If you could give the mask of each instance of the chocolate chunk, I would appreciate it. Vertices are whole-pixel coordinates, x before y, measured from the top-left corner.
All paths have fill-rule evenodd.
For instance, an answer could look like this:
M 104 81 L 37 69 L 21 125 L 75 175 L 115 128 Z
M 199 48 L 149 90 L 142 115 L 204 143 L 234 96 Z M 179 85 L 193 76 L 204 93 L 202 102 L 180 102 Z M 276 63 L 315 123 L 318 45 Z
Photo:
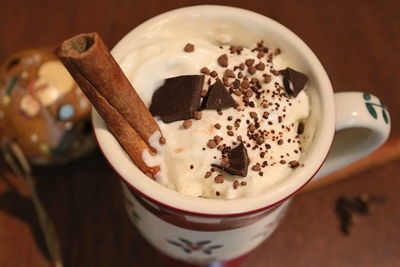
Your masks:
M 238 146 L 230 150 L 228 154 L 228 161 L 226 164 L 220 165 L 215 165 L 213 164 L 212 166 L 220 168 L 229 173 L 235 175 L 237 175 L 245 177 L 247 176 L 248 167 L 250 162 L 248 157 L 247 150 L 243 144 L 244 143 L 240 143 Z
M 235 101 L 226 89 L 224 85 L 222 83 L 220 79 L 217 79 L 215 83 L 211 85 L 202 103 L 202 109 L 219 109 L 224 108 L 233 107 L 237 105 Z
M 194 118 L 194 112 L 199 110 L 200 102 L 200 93 L 202 89 L 204 81 L 204 75 L 188 75 L 184 76 L 179 76 L 167 79 L 166 79 L 164 84 L 155 91 L 152 97 L 152 102 L 150 106 L 150 111 L 153 116 L 160 116 L 163 122 L 167 123 L 182 120 L 190 119 Z
M 304 74 L 295 70 L 290 68 L 285 68 L 287 69 L 281 70 L 278 72 L 283 75 L 283 81 L 286 92 L 290 95 L 294 95 L 296 97 L 304 87 L 308 80 L 308 77 Z

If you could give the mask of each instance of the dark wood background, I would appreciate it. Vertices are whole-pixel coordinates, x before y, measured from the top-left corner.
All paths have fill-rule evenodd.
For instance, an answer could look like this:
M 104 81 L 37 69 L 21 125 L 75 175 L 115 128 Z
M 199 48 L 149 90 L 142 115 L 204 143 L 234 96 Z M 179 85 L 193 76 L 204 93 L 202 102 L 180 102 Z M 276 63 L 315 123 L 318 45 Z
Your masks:
M 284 221 L 273 236 L 261 245 L 242 266 L 400 266 L 400 165 L 398 161 L 375 170 L 357 175 L 353 179 L 310 193 L 297 196 Z M 246 8 L 264 14 L 282 23 L 294 31 L 313 49 L 324 65 L 331 79 L 335 91 L 360 90 L 379 95 L 391 112 L 392 122 L 392 136 L 400 136 L 400 70 L 400 2 L 396 0 L 384 1 L 375 0 L 317 1 L 310 0 L 296 1 L 231 0 L 212 2 Z M 77 162 L 61 167 L 35 168 L 35 175 L 38 179 L 39 193 L 56 225 L 66 266 L 164 266 L 162 261 L 129 221 L 124 209 L 118 180 L 98 151 Z M 160 0 L 88 1 L 69 0 L 65 1 L 0 0 L 0 60 L 21 49 L 58 43 L 76 33 L 98 31 L 111 47 L 132 28 L 151 17 L 168 10 L 189 5 L 210 3 L 206 1 L 164 1 Z M 41 235 L 31 202 L 26 196 L 24 188 L 12 174 L 0 162 L 0 246 L 0 266 L 25 266 L 38 267 L 49 266 Z M 356 195 L 365 192 L 386 197 L 386 203 L 377 205 L 370 216 L 360 218 L 348 237 L 341 234 L 334 209 L 336 199 L 343 195 Z

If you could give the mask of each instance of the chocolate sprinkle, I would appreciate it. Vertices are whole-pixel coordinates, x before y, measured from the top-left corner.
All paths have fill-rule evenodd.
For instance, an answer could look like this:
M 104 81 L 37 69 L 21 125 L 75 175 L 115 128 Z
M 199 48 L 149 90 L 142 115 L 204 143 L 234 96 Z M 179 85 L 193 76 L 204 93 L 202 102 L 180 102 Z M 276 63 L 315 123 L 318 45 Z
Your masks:
M 204 68 L 201 68 L 200 72 L 204 74 L 209 74 L 210 72 L 210 70 L 206 67 L 202 67 Z
M 245 65 L 249 67 L 253 65 L 255 61 L 254 59 L 246 59 L 245 61 Z
M 164 84 L 155 91 L 152 97 L 152 102 L 149 109 L 153 116 L 159 116 L 165 123 L 194 118 L 194 112 L 199 110 L 200 102 L 200 93 L 202 89 L 204 81 L 204 75 L 184 75 L 166 79 Z
M 304 74 L 295 70 L 290 68 L 287 68 L 283 70 L 278 71 L 283 75 L 283 82 L 286 92 L 290 95 L 292 95 L 296 97 L 304 87 L 308 80 L 308 77 Z
M 248 73 L 253 75 L 254 73 L 255 75 L 256 70 L 257 69 L 253 66 L 250 66 L 248 69 Z
M 259 70 L 263 71 L 265 68 L 265 64 L 261 62 L 259 62 L 256 66 L 255 64 L 255 68 L 258 70 Z
M 229 69 L 226 69 L 224 73 L 225 76 L 223 77 L 231 78 L 235 78 L 235 72 L 234 74 L 233 70 Z
M 233 88 L 238 89 L 240 88 L 240 80 L 236 79 L 232 82 L 232 84 Z
M 193 52 L 195 49 L 194 45 L 190 43 L 187 43 L 184 48 L 184 51 L 187 52 Z
M 194 117 L 196 120 L 200 120 L 202 117 L 202 113 L 199 111 L 195 111 L 194 113 Z
M 225 54 L 221 55 L 219 58 L 218 56 L 218 60 L 217 60 L 220 66 L 223 67 L 227 67 L 228 65 L 228 59 L 227 54 Z
M 253 171 L 257 171 L 257 172 L 261 170 L 261 166 L 258 164 L 257 164 L 253 166 L 252 169 Z
M 215 83 L 211 85 L 202 103 L 202 109 L 218 109 L 232 107 L 236 106 L 237 104 L 235 101 L 226 89 L 224 85 L 222 83 L 220 79 L 217 79 Z
M 298 134 L 303 134 L 305 127 L 303 122 L 301 122 L 298 124 L 297 133 Z
M 212 139 L 210 139 L 207 144 L 208 147 L 212 149 L 216 147 L 217 145 L 216 141 Z
M 224 181 L 224 177 L 221 175 L 217 175 L 214 179 L 215 183 L 223 183 Z
M 184 120 L 183 123 L 183 127 L 186 129 L 190 128 L 192 124 L 192 121 L 190 120 Z
M 291 161 L 290 160 L 289 164 L 291 168 L 295 168 L 299 166 L 299 162 L 295 160 Z

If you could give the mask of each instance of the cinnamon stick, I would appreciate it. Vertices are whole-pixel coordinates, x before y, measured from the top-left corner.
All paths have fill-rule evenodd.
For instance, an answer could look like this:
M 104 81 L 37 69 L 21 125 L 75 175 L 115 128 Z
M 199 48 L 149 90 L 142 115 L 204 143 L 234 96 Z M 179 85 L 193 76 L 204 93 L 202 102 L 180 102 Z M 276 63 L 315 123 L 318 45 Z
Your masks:
M 68 70 L 81 89 L 88 98 L 104 121 L 109 129 L 139 169 L 148 176 L 152 178 L 160 170 L 159 166 L 148 167 L 144 161 L 142 156 L 145 149 L 153 156 L 154 152 L 150 147 L 148 143 L 149 138 L 155 131 L 159 131 L 158 125 L 154 120 L 150 113 L 134 90 L 118 65 L 112 57 L 99 36 L 96 34 L 82 34 L 72 38 L 63 43 L 56 51 L 57 55 Z M 147 122 L 143 121 L 147 116 Z M 134 112 L 128 111 L 133 108 Z
M 101 38 L 97 33 L 83 33 L 64 41 L 56 51 L 57 56 L 62 60 L 67 58 L 70 59 L 77 69 L 83 76 L 97 91 L 101 95 L 106 99 L 112 107 L 114 107 L 148 145 L 150 145 L 148 140 L 153 133 L 160 130 L 158 125 L 149 111 L 115 60 L 110 53 L 109 50 Z

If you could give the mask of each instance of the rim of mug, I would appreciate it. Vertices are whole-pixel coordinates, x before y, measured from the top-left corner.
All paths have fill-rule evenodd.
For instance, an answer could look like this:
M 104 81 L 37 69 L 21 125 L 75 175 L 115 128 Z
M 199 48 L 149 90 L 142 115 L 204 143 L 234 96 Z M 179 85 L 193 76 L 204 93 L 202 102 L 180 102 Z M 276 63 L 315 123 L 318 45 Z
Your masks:
M 235 7 L 212 5 L 200 5 L 181 8 L 169 11 L 156 16 L 140 24 L 123 37 L 112 50 L 113 52 L 129 40 L 131 36 L 143 29 L 161 21 L 179 16 L 207 13 L 223 14 L 247 16 L 253 20 L 271 27 L 281 35 L 285 37 L 285 42 L 291 42 L 303 55 L 306 60 L 315 80 L 316 87 L 319 92 L 320 105 L 323 110 L 324 118 L 319 120 L 319 132 L 311 146 L 313 156 L 308 158 L 304 163 L 307 167 L 297 170 L 292 175 L 291 183 L 282 182 L 283 186 L 274 189 L 268 188 L 264 194 L 233 199 L 211 199 L 189 196 L 167 188 L 146 176 L 132 163 L 111 133 L 106 128 L 104 122 L 94 108 L 92 108 L 92 120 L 95 136 L 100 149 L 113 169 L 127 185 L 146 199 L 158 205 L 174 210 L 186 213 L 207 216 L 235 216 L 258 212 L 269 208 L 289 198 L 312 180 L 315 175 L 324 163 L 333 140 L 335 129 L 335 115 L 333 91 L 330 81 L 326 72 L 319 60 L 309 47 L 293 32 L 281 24 L 259 13 Z M 130 161 L 129 170 L 121 164 L 123 160 Z

